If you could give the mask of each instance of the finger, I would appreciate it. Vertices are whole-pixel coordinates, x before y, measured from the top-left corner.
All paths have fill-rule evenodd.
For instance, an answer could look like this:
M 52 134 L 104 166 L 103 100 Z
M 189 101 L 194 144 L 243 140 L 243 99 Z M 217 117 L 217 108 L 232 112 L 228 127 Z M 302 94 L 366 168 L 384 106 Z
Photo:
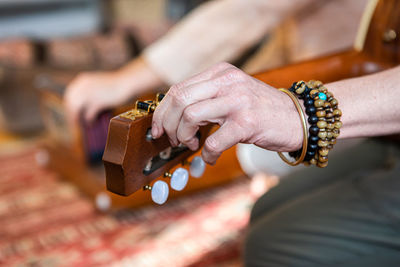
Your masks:
M 79 120 L 82 110 L 85 105 L 84 101 L 86 100 L 78 97 L 74 97 L 70 95 L 65 98 L 64 103 L 65 106 L 67 111 L 67 119 L 70 125 L 76 124 Z
M 207 124 L 207 122 L 216 123 L 222 124 L 226 116 L 235 109 L 236 104 L 228 97 L 223 97 L 219 98 L 208 99 L 191 105 L 184 110 L 183 114 L 178 126 L 177 134 L 177 138 L 179 142 L 187 146 L 192 150 L 196 150 L 198 147 L 198 140 L 195 136 L 200 126 Z
M 244 133 L 245 129 L 240 127 L 236 124 L 232 122 L 226 122 L 214 133 L 207 138 L 204 145 L 202 152 L 202 157 L 205 162 L 209 164 L 214 165 L 216 161 L 223 151 L 228 149 L 238 143 L 242 141 L 246 133 Z
M 90 123 L 94 121 L 101 110 L 101 106 L 96 104 L 89 103 L 83 111 L 83 116 L 85 119 L 85 121 Z
M 206 81 L 200 83 L 194 84 L 188 87 L 177 90 L 171 91 L 171 100 L 167 110 L 164 112 L 162 121 L 161 121 L 163 129 L 172 141 L 173 144 L 177 145 L 178 141 L 176 135 L 178 126 L 185 108 L 195 103 L 208 99 L 216 97 L 218 93 L 218 88 L 214 85 L 213 81 Z
M 176 94 L 169 92 L 177 91 L 181 90 L 192 85 L 206 81 L 220 74 L 219 73 L 231 68 L 237 68 L 232 65 L 228 63 L 222 62 L 224 63 L 219 63 L 215 65 L 207 70 L 188 79 L 171 87 L 166 95 L 157 108 L 153 116 L 152 134 L 154 138 L 158 138 L 163 134 L 163 130 L 160 123 L 162 121 L 163 115 L 168 109 L 172 102 L 172 98 L 176 97 Z M 183 95 L 178 94 L 179 97 L 183 97 Z

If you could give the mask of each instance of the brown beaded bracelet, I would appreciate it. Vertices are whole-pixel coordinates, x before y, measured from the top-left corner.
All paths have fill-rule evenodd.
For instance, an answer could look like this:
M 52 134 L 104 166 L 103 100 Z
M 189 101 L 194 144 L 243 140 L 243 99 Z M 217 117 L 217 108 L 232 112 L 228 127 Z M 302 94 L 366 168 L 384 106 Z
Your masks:
M 319 139 L 317 144 L 319 148 L 314 158 L 309 161 L 310 163 L 322 168 L 328 166 L 328 154 L 330 149 L 332 149 L 334 144 L 336 144 L 336 138 L 339 136 L 342 123 L 340 120 L 342 113 L 340 109 L 338 109 L 338 101 L 336 100 L 331 92 L 329 92 L 322 82 L 318 81 L 311 80 L 307 84 L 311 89 L 310 93 L 310 97 L 314 100 L 314 105 L 317 111 L 316 112 L 318 119 L 317 125 L 319 129 L 318 136 Z
M 338 108 L 338 102 L 322 83 L 323 82 L 312 80 L 308 82 L 301 81 L 294 83 L 289 90 L 300 98 L 304 100 L 307 114 L 310 116 L 309 121 L 311 125 L 310 127 L 309 150 L 306 154 L 306 160 L 302 163 L 316 165 L 319 167 L 326 167 L 328 164 L 328 154 L 330 149 L 332 149 L 340 132 L 340 128 L 342 125 L 340 118 L 342 113 Z M 291 152 L 291 155 L 298 159 L 299 151 L 297 152 Z

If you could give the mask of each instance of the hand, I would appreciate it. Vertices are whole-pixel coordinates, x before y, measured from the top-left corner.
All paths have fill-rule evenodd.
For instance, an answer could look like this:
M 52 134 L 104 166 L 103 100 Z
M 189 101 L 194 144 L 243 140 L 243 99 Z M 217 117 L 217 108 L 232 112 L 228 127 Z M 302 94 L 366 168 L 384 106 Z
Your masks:
M 119 70 L 106 72 L 90 72 L 79 74 L 68 86 L 64 98 L 64 102 L 68 112 L 68 117 L 70 122 L 77 122 L 80 116 L 88 121 L 92 121 L 100 111 L 121 105 L 134 96 L 144 93 L 146 90 L 153 89 L 162 85 L 162 81 L 147 64 L 143 59 L 139 58 Z
M 264 83 L 255 79 L 228 63 L 221 63 L 206 71 L 171 87 L 169 91 L 157 108 L 153 116 L 152 132 L 153 138 L 158 138 L 165 132 L 168 136 L 172 145 L 175 146 L 181 143 L 193 150 L 198 148 L 198 140 L 195 135 L 200 126 L 210 123 L 218 123 L 221 127 L 206 139 L 202 154 L 204 161 L 213 165 L 222 152 L 238 143 L 251 143 L 266 149 L 277 151 L 294 151 L 301 147 L 303 136 L 300 118 L 292 101 L 287 95 Z
M 74 121 L 78 120 L 80 116 L 89 121 L 92 121 L 101 110 L 122 104 L 126 100 L 125 98 L 126 94 L 123 93 L 126 85 L 121 84 L 119 80 L 120 79 L 117 72 L 86 72 L 78 75 L 68 86 L 65 95 L 64 100 L 68 113 L 70 119 Z

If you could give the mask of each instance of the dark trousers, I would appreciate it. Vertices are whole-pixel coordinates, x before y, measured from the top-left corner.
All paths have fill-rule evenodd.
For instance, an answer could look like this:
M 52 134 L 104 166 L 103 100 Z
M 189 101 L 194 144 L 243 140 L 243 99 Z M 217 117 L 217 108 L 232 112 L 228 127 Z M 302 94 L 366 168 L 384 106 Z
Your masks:
M 268 192 L 258 200 L 253 208 L 244 251 L 245 266 L 394 266 L 400 266 L 400 150 L 395 145 L 378 141 L 370 140 L 331 158 L 326 169 L 311 167 L 293 174 L 283 179 L 279 185 Z

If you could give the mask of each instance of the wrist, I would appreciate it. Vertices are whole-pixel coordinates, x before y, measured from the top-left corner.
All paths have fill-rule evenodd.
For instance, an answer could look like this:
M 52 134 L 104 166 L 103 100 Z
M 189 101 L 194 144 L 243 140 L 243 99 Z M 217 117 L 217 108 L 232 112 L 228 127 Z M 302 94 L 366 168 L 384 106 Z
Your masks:
M 141 57 L 135 59 L 131 62 L 125 66 L 114 72 L 114 76 L 118 82 L 118 88 L 120 88 L 120 93 L 127 97 L 131 97 L 142 94 L 149 91 L 154 91 L 165 84 L 163 82 L 151 68 Z

